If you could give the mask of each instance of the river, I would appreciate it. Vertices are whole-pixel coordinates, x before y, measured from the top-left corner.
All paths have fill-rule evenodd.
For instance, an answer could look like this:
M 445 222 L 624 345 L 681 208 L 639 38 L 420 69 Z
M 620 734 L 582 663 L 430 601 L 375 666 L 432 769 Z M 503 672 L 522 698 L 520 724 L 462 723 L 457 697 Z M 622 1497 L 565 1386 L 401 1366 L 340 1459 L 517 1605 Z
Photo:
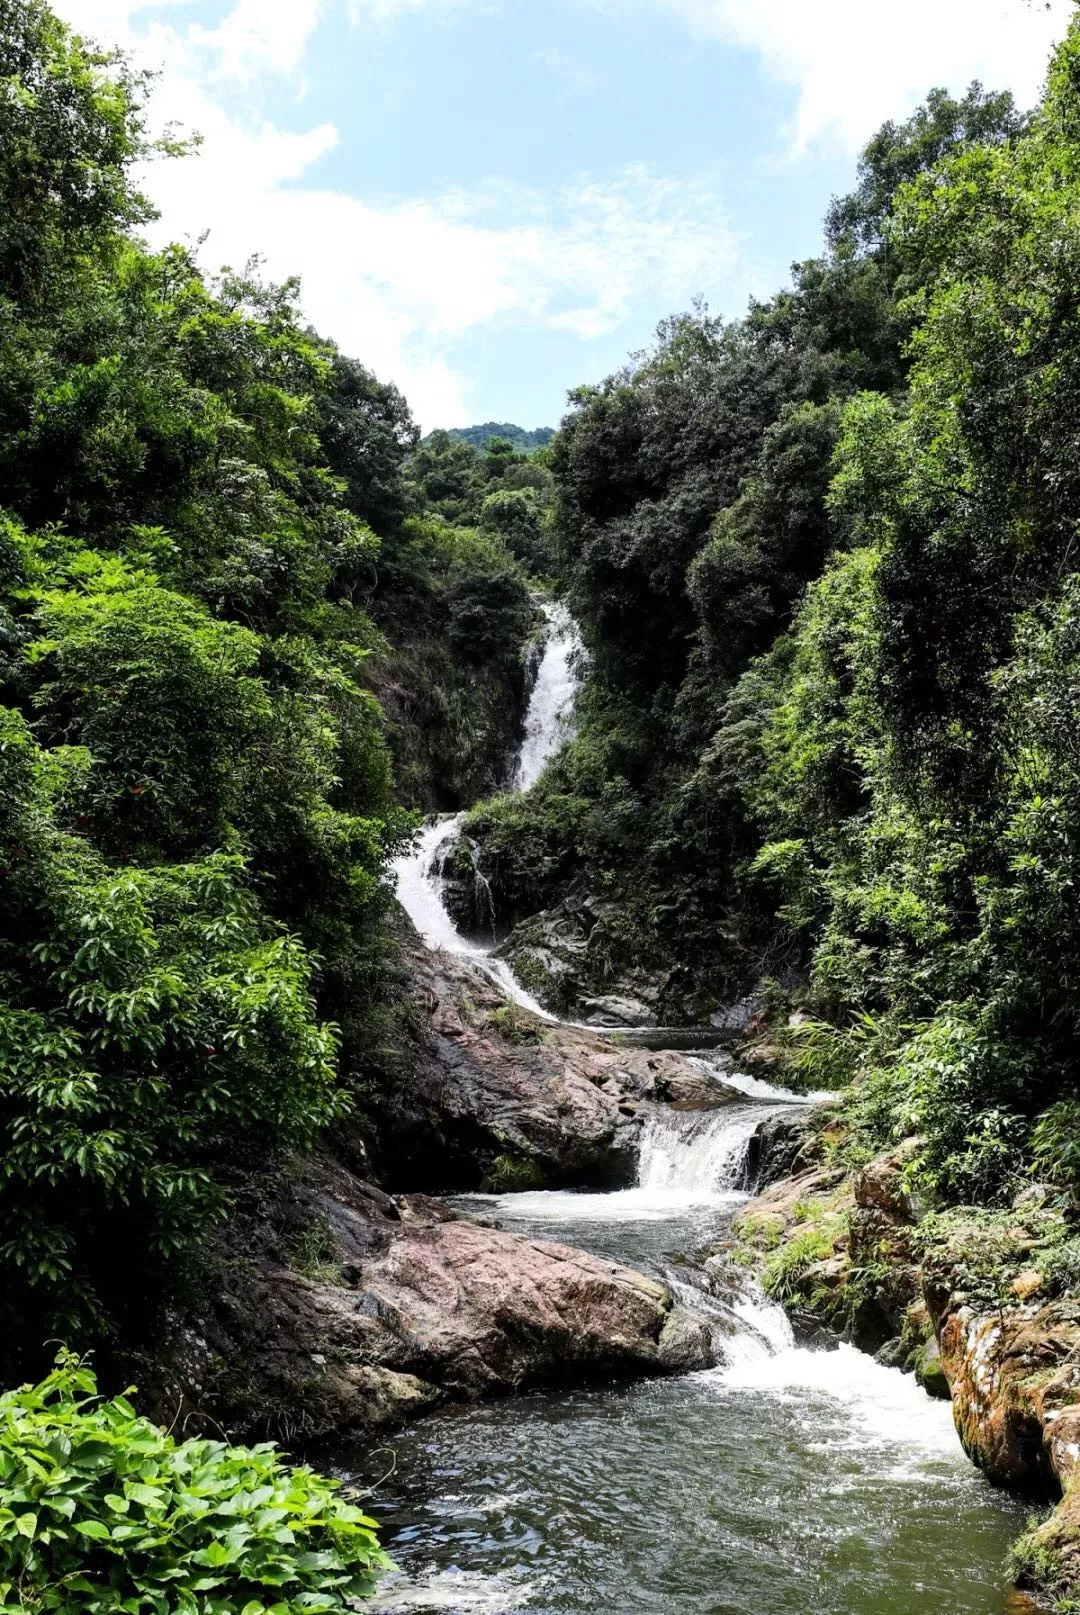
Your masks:
M 1005 1590 L 1004 1555 L 1025 1520 L 1023 1505 L 990 1488 L 961 1452 L 948 1405 L 929 1400 L 913 1380 L 849 1348 L 815 1352 L 796 1345 L 787 1318 L 746 1277 L 732 1305 L 716 1309 L 725 1366 L 672 1379 L 549 1390 L 438 1414 L 342 1466 L 364 1488 L 400 1572 L 386 1581 L 373 1610 L 454 1615 L 931 1615 L 997 1615 L 1013 1607 Z M 735 1212 L 746 1200 L 745 1150 L 763 1115 L 801 1101 L 761 1082 L 729 1076 L 736 1102 L 716 1112 L 656 1111 L 645 1123 L 637 1188 L 607 1194 L 535 1193 L 458 1199 L 459 1207 L 536 1238 L 558 1239 L 665 1278 L 678 1292 L 690 1278 L 684 1259 L 723 1240 Z M 458 821 L 442 822 L 398 868 L 399 894 L 428 942 L 481 961 L 518 1002 L 534 1005 L 505 966 L 456 932 L 438 898 L 439 849 L 458 831 Z M 573 624 L 555 614 L 530 709 L 529 784 L 564 735 L 573 692 Z

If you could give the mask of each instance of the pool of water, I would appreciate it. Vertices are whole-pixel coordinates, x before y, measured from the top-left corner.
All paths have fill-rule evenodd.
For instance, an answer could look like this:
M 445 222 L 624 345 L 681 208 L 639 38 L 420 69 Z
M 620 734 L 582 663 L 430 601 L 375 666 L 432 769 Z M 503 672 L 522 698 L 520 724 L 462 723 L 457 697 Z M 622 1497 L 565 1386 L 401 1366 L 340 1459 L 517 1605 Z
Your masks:
M 748 1284 L 734 1307 L 736 1327 L 721 1368 L 663 1381 L 536 1393 L 437 1415 L 343 1466 L 352 1479 L 372 1490 L 368 1504 L 401 1571 L 385 1583 L 374 1610 L 452 1615 L 916 1615 L 1000 1615 L 1009 1608 L 1003 1567 L 1007 1549 L 1024 1523 L 1024 1505 L 989 1487 L 960 1451 L 948 1405 L 929 1400 L 910 1379 L 846 1347 L 819 1353 L 797 1347 L 784 1316 Z M 527 1194 L 465 1200 L 462 1208 L 533 1236 L 555 1238 L 654 1272 L 672 1274 L 672 1257 L 717 1243 L 745 1195 L 731 1188 L 738 1175 L 738 1137 L 749 1138 L 768 1095 L 708 1120 L 666 1118 L 646 1145 L 642 1187 L 614 1195 Z

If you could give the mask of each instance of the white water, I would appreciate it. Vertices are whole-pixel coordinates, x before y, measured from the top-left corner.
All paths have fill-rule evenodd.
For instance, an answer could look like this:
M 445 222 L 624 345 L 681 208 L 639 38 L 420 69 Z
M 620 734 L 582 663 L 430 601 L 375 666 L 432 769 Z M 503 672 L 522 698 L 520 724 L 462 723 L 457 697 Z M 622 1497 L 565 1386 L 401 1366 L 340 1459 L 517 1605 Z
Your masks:
M 752 1393 L 797 1415 L 822 1453 L 874 1449 L 877 1472 L 896 1477 L 916 1476 L 937 1464 L 964 1471 L 949 1406 L 929 1399 L 913 1379 L 846 1345 L 825 1352 L 798 1346 L 787 1314 L 748 1277 L 741 1294 L 723 1303 L 723 1312 L 738 1327 L 723 1340 L 724 1366 L 694 1376 L 709 1396 L 724 1398 Z M 724 1074 L 722 1080 L 739 1092 L 748 1084 L 752 1101 L 703 1112 L 656 1109 L 647 1119 L 643 1131 L 637 1187 L 605 1194 L 545 1191 L 482 1197 L 507 1226 L 524 1225 L 531 1234 L 596 1242 L 597 1230 L 611 1224 L 623 1259 L 635 1266 L 635 1247 L 656 1246 L 656 1231 L 668 1222 L 691 1236 L 696 1228 L 711 1242 L 750 1195 L 745 1183 L 747 1148 L 762 1119 L 806 1102 L 762 1080 Z M 671 1270 L 664 1275 L 685 1303 L 703 1302 L 703 1296 Z M 603 1254 L 616 1254 L 614 1245 L 604 1236 Z
M 707 1204 L 740 1191 L 749 1142 L 761 1119 L 760 1112 L 726 1108 L 709 1111 L 657 1111 L 649 1116 L 643 1128 L 638 1171 L 638 1192 L 644 1196 L 673 1196 L 684 1204 Z
M 513 1002 L 551 1023 L 556 1020 L 516 979 L 506 962 L 491 957 L 491 946 L 467 938 L 457 929 L 442 900 L 442 874 L 445 861 L 461 830 L 465 813 L 433 820 L 421 832 L 412 850 L 397 860 L 393 866 L 397 896 L 427 946 L 450 953 L 480 966 Z M 577 629 L 564 606 L 544 604 L 549 630 L 526 714 L 525 738 L 512 775 L 515 791 L 530 788 L 561 744 L 569 737 L 572 708 L 580 678 L 576 670 L 581 644 Z
M 582 652 L 581 640 L 576 626 L 565 607 L 558 603 L 543 605 L 549 631 L 525 720 L 525 737 L 513 776 L 513 789 L 527 791 L 538 779 L 557 749 L 571 734 L 570 722 L 574 700 L 580 683 L 578 668 Z
M 706 1056 L 694 1056 L 696 1063 L 702 1065 L 726 1087 L 752 1099 L 783 1101 L 788 1104 L 807 1105 L 820 1104 L 838 1097 L 834 1094 L 822 1091 L 804 1095 L 745 1073 L 732 1072 L 719 1067 Z

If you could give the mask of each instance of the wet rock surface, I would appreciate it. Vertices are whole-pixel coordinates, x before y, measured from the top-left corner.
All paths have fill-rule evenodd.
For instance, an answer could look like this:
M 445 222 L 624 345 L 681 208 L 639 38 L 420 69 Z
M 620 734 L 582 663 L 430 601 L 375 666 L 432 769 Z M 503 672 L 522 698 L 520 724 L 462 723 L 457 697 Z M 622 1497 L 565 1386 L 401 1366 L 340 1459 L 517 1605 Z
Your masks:
M 588 1030 L 548 1023 L 512 1005 L 479 965 L 412 945 L 408 952 L 408 999 L 419 1027 L 409 1070 L 386 1103 L 371 1145 L 379 1181 L 394 1192 L 439 1192 L 540 1187 L 620 1187 L 635 1181 L 642 1103 L 661 1102 L 708 1106 L 731 1102 L 731 1092 L 693 1060 L 674 1052 L 617 1047 Z
M 735 1229 L 765 1260 L 815 1229 L 827 1249 L 795 1273 L 789 1308 L 805 1330 L 813 1317 L 843 1333 L 887 1364 L 912 1371 L 929 1395 L 951 1400 L 956 1428 L 967 1453 L 994 1484 L 1044 1499 L 1063 1498 L 1049 1520 L 1029 1533 L 1017 1549 L 1022 1583 L 1041 1597 L 1070 1600 L 1080 1595 L 1080 1300 L 1053 1293 L 1052 1256 L 1071 1227 L 1043 1194 L 1028 1190 L 1011 1212 L 955 1211 L 922 1223 L 908 1193 L 906 1168 L 917 1146 L 910 1141 L 849 1176 L 824 1164 L 812 1165 L 766 1188 L 738 1217 Z
M 710 1024 L 733 1042 L 744 1034 L 760 1008 L 757 998 L 748 1012 L 727 1010 L 746 988 L 740 973 L 732 978 L 729 960 L 722 952 L 709 959 L 698 955 L 673 964 L 670 956 L 644 957 L 643 940 L 625 906 L 584 888 L 570 892 L 561 902 L 527 917 L 511 916 L 512 929 L 498 951 L 552 1012 L 600 1027 Z M 628 946 L 628 936 L 635 936 L 634 946 Z
M 245 1434 L 266 1433 L 293 1443 L 364 1432 L 401 1423 L 445 1403 L 503 1395 L 534 1385 L 673 1373 L 709 1366 L 713 1361 L 710 1331 L 691 1311 L 677 1306 L 665 1286 L 629 1269 L 565 1246 L 498 1230 L 450 1212 L 439 1202 L 416 1196 L 391 1202 L 330 1159 L 312 1164 L 303 1181 L 282 1189 L 249 1222 L 239 1221 L 221 1245 L 219 1284 L 212 1303 L 177 1343 L 171 1384 L 158 1392 L 163 1402 L 208 1415 Z

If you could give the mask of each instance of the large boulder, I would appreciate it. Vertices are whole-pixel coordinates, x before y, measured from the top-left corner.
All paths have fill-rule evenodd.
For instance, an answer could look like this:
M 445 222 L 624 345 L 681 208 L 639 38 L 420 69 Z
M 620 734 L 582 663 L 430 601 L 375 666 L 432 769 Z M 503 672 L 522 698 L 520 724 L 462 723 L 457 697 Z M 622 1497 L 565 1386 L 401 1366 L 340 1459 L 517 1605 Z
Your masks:
M 444 1192 L 535 1187 L 621 1187 L 635 1182 L 644 1101 L 716 1106 L 735 1097 L 707 1070 L 679 1053 L 616 1046 L 588 1030 L 547 1022 L 513 1005 L 481 966 L 412 944 L 408 952 L 407 1001 L 418 1029 L 407 1070 L 383 1098 L 370 1140 L 375 1174 L 393 1192 Z
M 236 1431 L 310 1440 L 365 1431 L 398 1423 L 447 1401 L 479 1399 L 538 1385 L 617 1376 L 656 1375 L 709 1366 L 715 1359 L 706 1321 L 675 1305 L 668 1288 L 634 1271 L 562 1245 L 512 1234 L 455 1215 L 438 1203 L 416 1198 L 395 1203 L 361 1183 L 334 1161 L 314 1162 L 304 1181 L 277 1192 L 246 1225 L 236 1223 L 223 1243 L 218 1292 L 198 1323 L 188 1325 L 177 1342 L 172 1382 L 158 1393 L 163 1404 L 211 1411 Z
M 1059 1235 L 1059 1216 L 1052 1211 L 1026 1210 L 1023 1218 L 954 1213 L 940 1242 L 924 1258 L 921 1286 L 934 1324 L 942 1368 L 951 1388 L 955 1421 L 966 1451 L 994 1482 L 1038 1495 L 1051 1495 L 1071 1485 L 1080 1450 L 1080 1300 L 1046 1295 L 1040 1261 L 1047 1239 Z

